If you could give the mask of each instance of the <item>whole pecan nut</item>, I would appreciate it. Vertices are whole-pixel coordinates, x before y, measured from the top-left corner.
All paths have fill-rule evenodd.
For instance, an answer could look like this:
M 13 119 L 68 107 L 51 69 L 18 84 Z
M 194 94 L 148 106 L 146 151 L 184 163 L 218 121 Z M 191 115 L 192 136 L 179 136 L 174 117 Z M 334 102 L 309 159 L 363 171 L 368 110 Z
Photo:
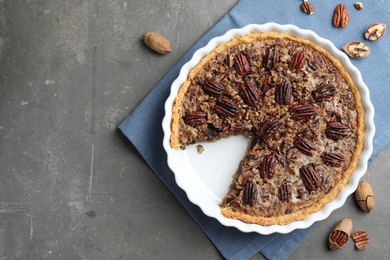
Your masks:
M 279 60 L 279 51 L 277 45 L 273 45 L 275 46 L 268 47 L 266 50 L 265 56 L 263 60 L 263 64 L 266 70 L 273 70 L 277 68 Z
M 250 80 L 245 80 L 245 85 L 240 83 L 239 86 L 240 94 L 243 99 L 245 103 L 251 106 L 257 106 L 259 102 L 260 98 L 260 96 L 257 89 L 257 85 Z
M 242 201 L 244 205 L 249 205 L 252 207 L 256 204 L 257 200 L 257 189 L 256 184 L 255 184 L 251 181 L 249 180 L 245 182 L 244 188 L 243 190 Z
M 347 9 L 345 5 L 341 4 L 337 5 L 334 11 L 333 18 L 333 25 L 338 28 L 345 28 L 349 22 L 349 14 Z
M 303 1 L 303 2 L 300 6 L 301 10 L 305 13 L 309 15 L 314 13 L 315 11 L 315 10 L 312 4 L 308 3 L 307 1 Z
M 227 97 L 223 96 L 222 96 L 218 98 L 216 103 L 214 107 L 215 112 L 220 116 L 225 117 L 234 117 L 238 115 L 239 113 L 239 108 L 237 104 L 231 99 Z
M 345 157 L 340 154 L 334 153 L 323 152 L 320 157 L 321 157 L 322 162 L 327 165 L 334 167 L 341 167 L 343 162 L 345 161 Z
M 289 110 L 291 114 L 291 118 L 295 120 L 307 120 L 314 116 L 316 114 L 315 110 L 313 106 L 309 104 L 299 104 L 292 106 Z
M 308 156 L 313 156 L 314 152 L 315 151 L 317 150 L 315 146 L 311 141 L 306 138 L 302 137 L 297 137 L 294 141 L 293 143 L 295 148 L 297 149 L 304 154 Z
M 344 138 L 349 136 L 351 132 L 350 128 L 347 126 L 341 123 L 337 122 L 329 122 L 325 131 L 326 136 L 331 139 L 336 141 Z
M 279 125 L 279 120 L 278 120 L 274 118 L 270 118 L 262 122 L 260 126 L 257 128 L 256 133 L 262 140 L 266 140 L 270 138 L 274 134 L 277 129 Z
M 247 58 L 243 52 L 239 52 L 235 57 L 235 66 L 238 73 L 242 75 L 249 73 L 250 69 L 250 65 Z
M 276 87 L 275 94 L 275 102 L 281 105 L 287 105 L 290 101 L 292 93 L 292 90 L 290 82 L 287 80 L 284 81 Z
M 204 91 L 209 94 L 209 95 L 218 97 L 227 92 L 226 91 L 225 86 L 220 83 L 214 80 L 212 80 L 206 79 L 203 84 L 202 86 Z
M 194 126 L 202 125 L 206 123 L 207 122 L 206 117 L 206 113 L 202 111 L 195 111 L 191 112 L 187 112 L 184 117 L 184 121 L 187 125 Z
M 328 83 L 324 83 L 319 85 L 318 85 L 312 92 L 314 98 L 317 102 L 321 102 L 322 101 L 327 100 L 334 96 L 336 92 L 336 87 L 332 84 Z
M 269 155 L 264 156 L 263 161 L 261 165 L 260 172 L 260 176 L 264 179 L 271 179 L 275 175 L 275 171 L 276 159 L 274 155 L 273 154 L 269 154 Z
M 283 202 L 287 202 L 287 204 L 290 200 L 292 195 L 292 191 L 291 184 L 290 184 L 283 182 L 280 186 L 278 190 L 278 196 L 279 200 Z
M 303 50 L 298 50 L 297 53 L 296 51 L 292 57 L 290 64 L 290 70 L 302 70 L 305 64 L 305 54 Z
M 300 176 L 304 185 L 308 191 L 312 191 L 321 186 L 321 179 L 319 175 L 315 170 L 313 164 L 308 164 L 303 166 L 302 166 L 299 171 L 300 172 Z

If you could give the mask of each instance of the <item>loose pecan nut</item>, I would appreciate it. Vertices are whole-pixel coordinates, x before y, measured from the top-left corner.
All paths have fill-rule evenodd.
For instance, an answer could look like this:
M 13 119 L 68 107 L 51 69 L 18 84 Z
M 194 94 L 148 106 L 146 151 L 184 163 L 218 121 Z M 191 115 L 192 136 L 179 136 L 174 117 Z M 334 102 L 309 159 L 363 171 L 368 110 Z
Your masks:
M 307 1 L 303 1 L 303 2 L 300 6 L 301 10 L 305 13 L 309 15 L 314 13 L 315 11 L 315 10 L 312 4 L 308 3 Z
M 341 154 L 324 152 L 321 155 L 321 159 L 324 164 L 334 167 L 341 167 L 343 162 L 345 161 L 345 159 Z
M 195 111 L 191 112 L 188 112 L 185 114 L 184 121 L 187 125 L 194 126 L 202 125 L 206 123 L 207 122 L 206 117 L 206 113 L 202 111 Z
M 276 157 L 272 154 L 270 154 L 265 156 L 264 155 L 263 161 L 261 165 L 260 172 L 260 176 L 264 179 L 272 179 L 275 174 Z
M 239 113 L 239 108 L 237 104 L 231 99 L 225 96 L 220 96 L 222 97 L 219 97 L 214 107 L 215 112 L 220 116 L 225 117 L 234 117 L 238 115 Z
M 304 66 L 306 61 L 305 58 L 305 54 L 303 50 L 298 50 L 297 53 L 296 51 L 292 57 L 290 64 L 290 69 L 291 71 L 296 70 L 302 70 L 302 69 Z
M 337 122 L 329 122 L 325 131 L 326 136 L 331 139 L 336 141 L 344 138 L 349 136 L 351 132 L 350 128 L 347 126 L 341 123 Z
M 314 98 L 317 102 L 321 102 L 322 101 L 327 100 L 334 96 L 336 92 L 336 87 L 332 84 L 328 83 L 324 83 L 319 85 L 318 85 L 312 92 Z
M 266 120 L 257 128 L 256 133 L 262 140 L 266 140 L 270 138 L 274 134 L 277 129 L 279 125 L 279 120 L 278 120 L 274 118 L 271 118 Z
M 355 243 L 355 247 L 358 249 L 364 249 L 368 247 L 369 243 L 369 237 L 367 232 L 363 230 L 358 230 L 354 232 L 353 232 L 351 236 Z
M 280 186 L 278 190 L 278 194 L 279 200 L 283 202 L 287 202 L 287 204 L 290 200 L 292 195 L 292 191 L 291 184 L 290 184 L 283 182 Z
M 288 80 L 284 80 L 283 82 L 276 87 L 275 94 L 275 102 L 281 105 L 287 105 L 290 101 L 292 93 L 292 90 L 290 82 Z
M 279 51 L 277 45 L 273 45 L 275 46 L 268 47 L 266 50 L 265 56 L 263 60 L 263 64 L 266 70 L 273 70 L 277 68 L 279 60 Z
M 239 52 L 235 57 L 235 66 L 238 73 L 242 75 L 249 73 L 250 69 L 250 65 L 247 58 L 243 52 Z
M 316 114 L 315 110 L 313 106 L 309 104 L 299 104 L 292 106 L 289 110 L 291 114 L 291 118 L 295 120 L 307 120 L 314 116 Z
M 362 10 L 363 8 L 363 3 L 361 2 L 356 2 L 354 5 L 354 7 L 358 10 Z
M 367 213 L 369 213 L 375 206 L 375 196 L 373 190 L 371 186 L 368 182 L 361 181 L 358 186 L 355 192 L 355 199 L 360 209 Z
M 249 180 L 245 182 L 245 184 L 242 197 L 242 201 L 244 205 L 249 205 L 252 207 L 256 204 L 257 200 L 257 189 L 256 184 L 255 184 L 251 181 Z
M 383 23 L 375 23 L 377 24 L 373 24 L 368 27 L 365 32 L 365 38 L 368 40 L 375 41 L 379 39 L 385 34 L 387 25 Z
M 308 191 L 312 191 L 321 186 L 321 179 L 319 175 L 315 170 L 313 164 L 309 164 L 302 166 L 299 171 L 300 172 L 300 176 L 302 180 L 304 185 Z
M 315 146 L 311 141 L 306 138 L 301 137 L 297 137 L 294 141 L 293 143 L 295 148 L 297 149 L 304 154 L 308 156 L 313 156 L 314 152 L 315 151 L 317 150 Z
M 222 95 L 222 94 L 226 93 L 226 90 L 224 86 L 220 83 L 214 80 L 211 80 L 207 79 L 206 81 L 205 79 L 203 86 L 202 86 L 204 91 L 209 95 L 217 97 Z
M 243 99 L 245 103 L 253 107 L 258 105 L 260 98 L 260 96 L 258 92 L 257 85 L 250 80 L 245 80 L 245 85 L 240 83 L 239 86 L 240 94 Z
M 333 24 L 335 27 L 342 28 L 346 27 L 349 22 L 349 14 L 347 9 L 345 5 L 341 4 L 340 4 L 338 5 L 337 5 L 334 11 L 333 18 Z

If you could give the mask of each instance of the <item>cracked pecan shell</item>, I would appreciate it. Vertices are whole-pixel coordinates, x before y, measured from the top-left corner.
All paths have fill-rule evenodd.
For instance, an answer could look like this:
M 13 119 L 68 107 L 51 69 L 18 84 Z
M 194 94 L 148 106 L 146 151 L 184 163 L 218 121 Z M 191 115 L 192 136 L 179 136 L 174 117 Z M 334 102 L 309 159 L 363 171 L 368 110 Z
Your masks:
M 238 115 L 239 113 L 239 108 L 237 104 L 231 99 L 227 97 L 223 96 L 222 96 L 218 98 L 216 103 L 214 107 L 215 112 L 220 116 L 225 117 L 234 117 Z
M 292 90 L 290 82 L 288 80 L 284 80 L 283 82 L 276 87 L 275 92 L 275 102 L 281 105 L 286 105 L 290 102 L 292 93 Z
M 214 80 L 207 80 L 209 79 L 205 80 L 203 86 L 202 86 L 204 91 L 208 94 L 216 97 L 220 96 L 226 92 L 225 86 L 220 83 Z
M 321 186 L 321 179 L 319 175 L 315 170 L 313 164 L 308 164 L 306 165 L 301 167 L 299 171 L 300 172 L 300 176 L 302 180 L 304 185 L 308 191 L 312 191 Z
M 244 53 L 243 52 L 239 52 L 235 57 L 235 67 L 238 73 L 242 75 L 249 73 L 250 69 L 250 65 L 248 60 Z

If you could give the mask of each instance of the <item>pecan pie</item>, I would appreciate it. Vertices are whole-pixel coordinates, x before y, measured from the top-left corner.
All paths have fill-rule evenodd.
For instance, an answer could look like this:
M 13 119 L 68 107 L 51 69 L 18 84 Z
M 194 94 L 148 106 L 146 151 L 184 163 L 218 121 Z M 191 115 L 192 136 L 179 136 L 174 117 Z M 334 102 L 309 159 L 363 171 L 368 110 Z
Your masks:
M 219 46 L 203 58 L 201 62 L 191 70 L 187 80 L 181 87 L 175 99 L 172 116 L 170 144 L 172 148 L 183 149 L 188 145 L 206 141 L 214 141 L 234 135 L 246 135 L 250 139 L 246 153 L 234 175 L 228 193 L 220 204 L 223 216 L 261 225 L 284 224 L 303 219 L 318 211 L 335 198 L 348 182 L 358 163 L 363 145 L 364 133 L 364 111 L 359 90 L 339 60 L 335 58 L 325 49 L 306 39 L 276 32 L 253 33 L 237 37 Z

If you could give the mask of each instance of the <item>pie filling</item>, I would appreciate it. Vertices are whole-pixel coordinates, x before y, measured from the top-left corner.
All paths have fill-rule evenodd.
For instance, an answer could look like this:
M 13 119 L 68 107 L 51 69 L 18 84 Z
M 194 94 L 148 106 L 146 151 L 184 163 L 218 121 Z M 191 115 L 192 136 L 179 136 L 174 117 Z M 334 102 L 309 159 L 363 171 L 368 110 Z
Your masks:
M 221 204 L 222 214 L 227 217 L 261 225 L 284 224 L 303 219 L 319 210 L 336 197 L 348 181 L 358 162 L 364 137 L 363 110 L 359 92 L 351 78 L 339 61 L 322 48 L 309 41 L 284 34 L 269 32 L 241 36 L 221 45 L 208 55 L 191 71 L 188 79 L 180 89 L 173 106 L 171 147 L 184 149 L 188 145 L 206 141 L 215 141 L 221 138 L 242 134 L 250 137 L 247 152 L 234 175 L 229 191 Z

